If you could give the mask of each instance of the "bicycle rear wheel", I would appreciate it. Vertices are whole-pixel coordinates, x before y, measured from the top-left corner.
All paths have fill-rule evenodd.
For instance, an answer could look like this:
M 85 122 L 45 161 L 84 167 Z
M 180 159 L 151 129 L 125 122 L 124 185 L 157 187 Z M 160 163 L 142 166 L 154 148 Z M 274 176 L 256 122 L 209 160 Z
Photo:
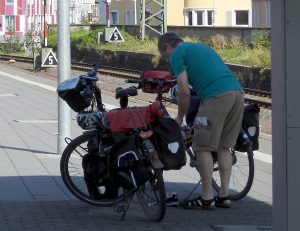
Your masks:
M 158 222 L 162 220 L 164 218 L 166 209 L 166 196 L 165 187 L 163 179 L 163 171 L 161 170 L 151 170 L 152 173 L 150 179 L 144 184 L 138 188 L 137 193 L 137 197 L 140 204 L 143 210 L 146 215 L 151 221 Z
M 247 195 L 251 188 L 253 183 L 254 175 L 254 166 L 253 151 L 251 145 L 248 145 L 247 152 L 243 153 L 232 150 L 233 161 L 231 177 L 229 187 L 229 197 L 232 201 L 241 199 Z M 221 180 L 220 179 L 217 161 L 214 166 L 213 179 L 213 188 L 219 193 Z
M 99 206 L 110 206 L 119 202 L 124 199 L 124 194 L 121 190 L 116 198 L 98 199 L 91 197 L 88 191 L 86 183 L 84 179 L 84 171 L 82 167 L 82 159 L 84 155 L 88 154 L 88 150 L 87 145 L 89 141 L 95 139 L 95 135 L 92 133 L 88 133 L 80 136 L 71 141 L 67 146 L 64 151 L 61 158 L 60 165 L 60 169 L 62 178 L 64 183 L 68 189 L 73 195 L 79 199 L 92 205 Z M 96 187 L 92 190 L 97 190 L 100 194 L 104 194 L 106 189 L 105 186 Z

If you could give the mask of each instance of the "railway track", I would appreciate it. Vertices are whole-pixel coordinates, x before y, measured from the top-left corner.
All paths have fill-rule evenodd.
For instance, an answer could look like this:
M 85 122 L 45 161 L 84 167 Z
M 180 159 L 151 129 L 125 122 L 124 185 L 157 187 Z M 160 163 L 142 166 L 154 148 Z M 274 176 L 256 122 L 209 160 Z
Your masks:
M 271 92 L 256 90 L 257 89 L 244 88 L 245 94 L 245 102 L 248 103 L 256 103 L 261 107 L 270 109 L 271 107 Z M 102 75 L 107 75 L 113 77 L 119 78 L 130 79 L 139 78 L 141 71 L 120 68 L 105 66 L 100 66 L 99 73 Z M 4 60 L 8 61 L 10 60 L 14 60 L 17 62 L 29 63 L 33 63 L 33 58 L 16 56 L 0 54 L 0 60 Z M 71 68 L 74 70 L 84 71 L 85 72 L 91 69 L 91 65 L 89 64 L 74 62 L 71 63 Z

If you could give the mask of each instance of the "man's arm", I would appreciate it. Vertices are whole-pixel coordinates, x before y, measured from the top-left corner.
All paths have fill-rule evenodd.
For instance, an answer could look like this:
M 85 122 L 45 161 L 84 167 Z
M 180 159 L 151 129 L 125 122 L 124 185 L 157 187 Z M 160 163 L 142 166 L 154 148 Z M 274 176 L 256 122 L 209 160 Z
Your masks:
M 177 83 L 179 87 L 178 98 L 178 113 L 176 118 L 174 119 L 180 124 L 182 124 L 183 120 L 183 118 L 186 114 L 188 110 L 190 101 L 190 91 L 188 83 L 187 72 L 184 70 L 182 73 L 177 76 Z

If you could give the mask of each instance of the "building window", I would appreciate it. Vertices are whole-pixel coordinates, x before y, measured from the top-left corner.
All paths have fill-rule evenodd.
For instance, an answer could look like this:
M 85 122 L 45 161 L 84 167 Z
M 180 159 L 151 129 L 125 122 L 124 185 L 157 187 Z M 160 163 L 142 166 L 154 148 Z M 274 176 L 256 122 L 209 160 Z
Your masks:
M 203 21 L 204 11 L 196 11 L 197 18 L 197 22 L 196 25 L 204 25 L 204 19 Z
M 13 4 L 14 2 L 14 0 L 6 0 L 6 4 Z
M 198 10 L 194 9 L 196 10 L 189 10 L 185 11 L 185 25 L 192 26 L 209 26 L 213 25 L 213 23 L 214 17 L 213 10 Z
M 125 11 L 125 17 L 124 20 L 125 18 L 124 22 L 125 20 L 125 25 L 129 25 L 130 19 L 130 11 L 126 10 L 128 11 Z
M 125 25 L 134 25 L 135 23 L 135 18 L 134 18 L 135 16 L 134 11 L 126 10 L 125 13 Z
M 119 24 L 119 12 L 117 11 L 111 11 L 110 14 L 111 23 L 115 25 L 118 24 Z
M 188 25 L 191 26 L 193 25 L 193 11 L 188 11 Z
M 6 31 L 15 31 L 15 16 L 5 16 L 5 25 L 6 25 L 5 27 Z
M 208 10 L 207 13 L 207 25 L 213 25 L 213 10 Z
M 247 10 L 236 10 L 235 13 L 235 25 L 238 26 L 248 26 L 249 24 L 249 11 Z

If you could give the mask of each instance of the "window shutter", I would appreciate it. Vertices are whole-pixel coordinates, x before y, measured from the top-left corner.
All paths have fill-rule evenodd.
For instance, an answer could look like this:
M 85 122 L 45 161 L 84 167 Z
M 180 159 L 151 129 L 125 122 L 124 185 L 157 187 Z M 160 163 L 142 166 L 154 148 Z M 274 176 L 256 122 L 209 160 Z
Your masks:
M 225 16 L 226 20 L 226 26 L 233 26 L 233 11 L 226 11 L 226 18 Z

